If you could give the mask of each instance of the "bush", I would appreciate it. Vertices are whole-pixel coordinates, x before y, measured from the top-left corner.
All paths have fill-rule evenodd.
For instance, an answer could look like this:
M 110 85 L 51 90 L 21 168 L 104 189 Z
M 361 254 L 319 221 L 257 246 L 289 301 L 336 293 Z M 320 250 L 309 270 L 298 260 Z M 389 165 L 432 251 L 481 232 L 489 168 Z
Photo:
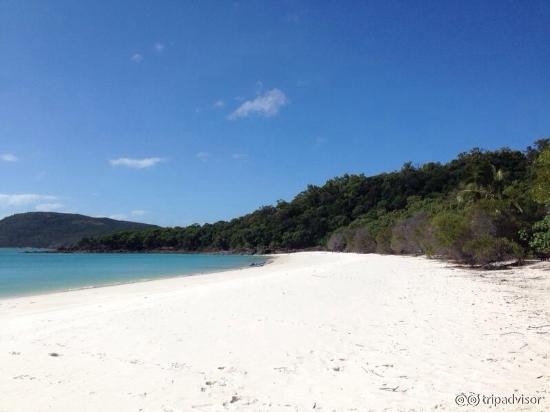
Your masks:
M 445 211 L 438 214 L 432 219 L 435 243 L 434 250 L 439 254 L 451 259 L 461 262 L 484 265 L 499 260 L 507 260 L 521 256 L 523 252 L 519 245 L 501 233 L 499 228 L 503 226 L 500 222 L 503 218 L 503 212 L 496 208 L 494 202 L 480 201 L 476 204 L 470 206 L 463 210 Z
M 435 241 L 435 253 L 457 260 L 463 260 L 465 256 L 463 250 L 464 243 L 468 240 L 469 232 L 468 222 L 463 212 L 453 211 L 446 211 L 438 213 L 432 220 L 431 223 L 433 230 Z
M 383 254 L 391 254 L 392 252 L 391 245 L 392 231 L 391 227 L 386 227 L 381 229 L 376 236 L 376 253 Z
M 414 213 L 411 217 L 397 221 L 392 230 L 392 236 L 390 244 L 391 249 L 394 253 L 401 254 L 426 254 L 430 255 L 433 250 L 433 245 L 434 241 L 432 233 L 433 232 L 429 217 L 426 213 L 422 212 Z
M 341 230 L 332 234 L 327 242 L 327 247 L 330 251 L 341 252 L 345 250 L 346 248 L 346 240 L 344 235 Z
M 550 204 L 550 147 L 546 147 L 540 154 L 533 165 L 535 177 L 533 182 L 532 193 L 534 199 L 538 202 L 544 204 Z
M 464 246 L 464 252 L 469 255 L 467 259 L 468 264 L 486 266 L 492 263 L 503 262 L 516 259 L 521 259 L 523 256 L 523 250 L 518 244 L 506 238 L 497 238 L 487 235 L 477 239 L 467 241 Z
M 475 238 L 486 235 L 495 236 L 497 235 L 497 226 L 495 223 L 495 219 L 486 211 L 478 207 L 475 207 L 468 210 L 466 214 L 466 218 L 468 223 L 470 235 L 471 237 Z
M 529 241 L 529 245 L 533 250 L 536 256 L 542 260 L 550 259 L 550 215 L 547 215 L 544 219 L 534 224 L 532 230 L 532 234 Z
M 351 238 L 349 242 L 348 249 L 350 251 L 358 253 L 372 253 L 376 252 L 377 245 L 376 241 L 371 232 L 365 227 L 359 227 L 351 230 Z

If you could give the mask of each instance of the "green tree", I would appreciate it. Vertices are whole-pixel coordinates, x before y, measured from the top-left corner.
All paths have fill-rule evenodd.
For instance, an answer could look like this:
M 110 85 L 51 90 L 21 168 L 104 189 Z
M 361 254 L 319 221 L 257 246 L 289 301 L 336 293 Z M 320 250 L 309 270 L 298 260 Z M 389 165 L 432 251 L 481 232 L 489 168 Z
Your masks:
M 545 148 L 539 155 L 534 164 L 534 177 L 532 191 L 533 198 L 538 202 L 546 205 L 550 205 L 550 148 Z
M 543 220 L 538 222 L 533 225 L 533 233 L 530 245 L 538 256 L 543 259 L 547 259 L 550 255 L 550 215 L 547 215 Z

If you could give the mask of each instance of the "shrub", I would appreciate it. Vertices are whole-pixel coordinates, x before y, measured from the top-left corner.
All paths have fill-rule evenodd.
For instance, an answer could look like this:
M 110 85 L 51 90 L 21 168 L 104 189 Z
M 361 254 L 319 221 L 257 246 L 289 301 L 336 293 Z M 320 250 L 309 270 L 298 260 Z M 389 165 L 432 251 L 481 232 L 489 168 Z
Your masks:
M 466 214 L 467 221 L 469 228 L 470 233 L 470 237 L 474 238 L 487 235 L 493 236 L 497 236 L 497 226 L 495 223 L 494 218 L 490 216 L 488 212 L 479 208 L 470 208 Z
M 533 226 L 533 232 L 530 240 L 529 245 L 533 250 L 537 257 L 543 260 L 550 258 L 550 215 L 547 215 L 542 221 L 536 222 Z
M 410 217 L 397 222 L 392 229 L 392 235 L 390 247 L 394 253 L 403 254 L 431 254 L 433 247 L 432 227 L 428 215 L 423 212 L 417 212 Z
M 378 232 L 376 236 L 376 253 L 385 254 L 392 254 L 391 244 L 392 232 L 391 227 L 385 227 Z
M 435 241 L 435 253 L 457 260 L 463 260 L 465 256 L 463 250 L 464 243 L 468 240 L 469 229 L 467 220 L 463 212 L 453 211 L 444 211 L 439 213 L 432 219 L 431 224 L 433 228 L 433 233 Z
M 435 236 L 440 245 L 444 247 L 450 247 L 465 237 L 468 231 L 468 226 L 463 213 L 451 211 L 445 211 L 438 214 L 431 220 L 435 231 Z
M 341 252 L 345 250 L 346 246 L 346 240 L 344 235 L 341 230 L 337 232 L 334 232 L 329 238 L 327 242 L 327 248 L 331 251 Z
M 521 259 L 523 256 L 523 250 L 518 244 L 506 238 L 497 238 L 487 235 L 485 235 L 477 239 L 467 241 L 464 246 L 464 252 L 469 255 L 467 259 L 468 264 L 486 266 L 492 263 L 509 261 L 515 259 Z
M 348 250 L 353 252 L 360 253 L 372 253 L 376 252 L 377 245 L 376 241 L 371 232 L 365 227 L 359 227 L 351 230 L 351 239 L 348 246 Z
M 534 199 L 538 202 L 544 204 L 550 204 L 550 147 L 546 147 L 539 155 L 534 164 L 534 169 L 535 177 L 533 182 L 532 193 Z

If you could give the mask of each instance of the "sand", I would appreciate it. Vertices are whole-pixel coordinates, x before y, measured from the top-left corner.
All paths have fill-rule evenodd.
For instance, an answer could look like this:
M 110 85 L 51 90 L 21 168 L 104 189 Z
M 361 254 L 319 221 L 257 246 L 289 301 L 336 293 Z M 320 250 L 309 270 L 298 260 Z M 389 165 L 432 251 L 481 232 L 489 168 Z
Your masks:
M 550 270 L 546 264 L 506 271 L 482 273 L 423 258 L 310 252 L 278 256 L 273 263 L 260 267 L 227 272 L 44 295 L 0 300 L 0 411 L 276 411 L 487 410 L 481 395 L 542 397 L 536 405 L 506 405 L 497 410 L 550 410 Z M 459 407 L 454 399 L 462 392 L 480 394 L 478 408 Z

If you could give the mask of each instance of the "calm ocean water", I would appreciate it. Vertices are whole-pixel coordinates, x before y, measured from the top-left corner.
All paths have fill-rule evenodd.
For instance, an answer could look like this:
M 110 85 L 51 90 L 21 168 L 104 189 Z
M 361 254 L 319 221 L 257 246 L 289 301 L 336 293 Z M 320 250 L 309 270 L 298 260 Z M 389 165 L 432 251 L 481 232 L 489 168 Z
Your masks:
M 225 270 L 248 266 L 252 263 L 264 262 L 265 258 L 258 256 L 191 254 L 88 254 L 83 253 L 67 254 L 43 253 L 26 253 L 28 249 L 0 249 L 0 297 L 19 296 L 56 291 L 108 285 L 174 276 L 185 276 L 201 273 Z

